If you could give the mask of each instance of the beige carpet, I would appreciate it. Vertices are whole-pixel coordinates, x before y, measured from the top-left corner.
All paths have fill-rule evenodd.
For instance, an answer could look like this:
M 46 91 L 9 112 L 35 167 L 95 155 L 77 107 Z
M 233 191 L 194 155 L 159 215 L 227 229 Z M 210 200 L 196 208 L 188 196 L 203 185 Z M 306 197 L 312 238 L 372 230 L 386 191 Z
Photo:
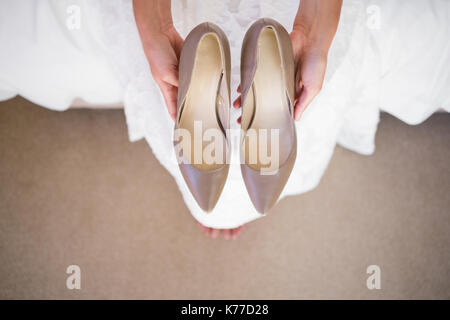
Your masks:
M 90 298 L 258 298 L 270 299 L 329 298 L 450 298 L 450 116 L 446 114 L 435 115 L 419 126 L 409 126 L 390 116 L 383 114 L 376 140 L 377 150 L 373 156 L 362 156 L 338 147 L 319 187 L 312 192 L 282 200 L 269 216 L 251 223 L 237 241 L 213 240 L 206 239 L 188 211 L 174 181 L 153 156 L 146 142 L 129 143 L 123 110 L 74 110 L 60 113 L 46 110 L 20 98 L 0 103 L 0 298 L 58 298 L 69 299 Z M 66 285 L 66 267 L 72 263 L 81 267 L 81 290 L 67 290 Z M 373 264 L 381 267 L 381 290 L 368 290 L 366 268 Z

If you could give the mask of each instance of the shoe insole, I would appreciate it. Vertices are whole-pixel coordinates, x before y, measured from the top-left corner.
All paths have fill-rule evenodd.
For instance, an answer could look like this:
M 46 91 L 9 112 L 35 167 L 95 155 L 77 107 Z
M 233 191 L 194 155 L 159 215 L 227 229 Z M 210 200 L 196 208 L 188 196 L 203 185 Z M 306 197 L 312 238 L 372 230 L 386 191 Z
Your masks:
M 216 110 L 216 105 L 218 98 L 218 89 L 221 81 L 223 71 L 222 56 L 219 41 L 216 35 L 212 33 L 204 35 L 198 45 L 190 85 L 186 97 L 185 104 L 180 117 L 179 127 L 189 131 L 191 138 L 191 150 L 183 150 L 183 153 L 192 166 L 200 170 L 213 170 L 222 166 L 226 161 L 226 141 L 219 125 Z M 215 143 L 214 138 L 209 141 L 203 141 L 202 137 L 207 129 L 212 129 L 217 130 L 214 137 L 220 136 L 222 140 L 220 144 Z M 194 122 L 201 123 L 201 130 L 197 130 L 196 135 L 194 135 Z M 223 146 L 223 148 L 210 152 L 212 145 L 219 146 Z M 221 156 L 219 161 L 214 161 L 216 156 L 215 152 L 221 152 Z M 198 157 L 193 157 L 196 152 Z M 212 154 L 213 157 L 207 156 Z M 205 153 L 205 148 L 208 148 Z
M 253 82 L 252 88 L 248 93 L 245 103 L 244 110 L 247 123 L 256 133 L 256 139 L 251 137 L 251 135 L 247 135 L 245 141 L 245 162 L 252 168 L 256 170 L 266 169 L 276 167 L 284 163 L 290 154 L 293 145 L 292 122 L 292 116 L 290 111 L 282 65 L 280 50 L 276 34 L 272 27 L 265 27 L 261 32 L 258 40 L 257 59 L 257 67 Z M 279 135 L 277 140 L 272 140 L 271 133 L 273 129 L 278 130 Z M 262 134 L 264 129 L 266 130 L 266 135 Z M 261 146 L 267 150 L 261 150 Z

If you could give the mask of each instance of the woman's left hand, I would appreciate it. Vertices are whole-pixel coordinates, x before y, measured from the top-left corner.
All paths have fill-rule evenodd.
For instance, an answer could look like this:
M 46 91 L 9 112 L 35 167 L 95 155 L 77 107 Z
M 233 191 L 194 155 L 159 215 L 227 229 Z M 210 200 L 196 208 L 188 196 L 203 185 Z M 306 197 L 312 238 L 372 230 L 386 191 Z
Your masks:
M 293 31 L 290 34 L 293 50 L 296 70 L 295 77 L 295 102 L 294 116 L 295 120 L 299 120 L 302 114 L 308 106 L 321 90 L 323 85 L 327 64 L 327 55 L 338 26 L 342 4 L 342 0 L 300 0 L 298 11 L 294 21 Z M 241 107 L 241 98 L 240 96 L 234 101 L 233 105 L 236 109 Z M 240 123 L 240 117 L 237 122 Z M 237 91 L 240 92 L 239 86 Z
M 299 120 L 306 107 L 308 106 L 321 90 L 323 84 L 327 63 L 327 51 L 318 48 L 311 44 L 305 34 L 300 30 L 294 29 L 290 35 L 293 48 L 295 67 L 296 67 L 295 78 L 295 98 L 294 119 Z M 236 109 L 241 107 L 241 95 L 234 101 L 233 105 Z M 236 90 L 240 93 L 240 87 Z M 237 122 L 240 123 L 240 117 Z

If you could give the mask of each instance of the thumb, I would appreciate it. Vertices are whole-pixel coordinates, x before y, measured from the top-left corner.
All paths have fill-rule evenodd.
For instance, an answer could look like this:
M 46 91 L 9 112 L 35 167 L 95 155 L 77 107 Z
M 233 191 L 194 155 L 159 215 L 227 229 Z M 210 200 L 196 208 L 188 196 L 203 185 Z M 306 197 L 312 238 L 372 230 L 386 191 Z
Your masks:
M 176 66 L 171 66 L 171 67 L 166 69 L 163 74 L 161 78 L 163 81 L 173 86 L 178 87 L 178 71 Z
M 295 106 L 294 115 L 295 120 L 299 120 L 304 111 L 318 93 L 318 91 L 310 89 L 310 88 L 303 86 L 300 93 L 300 96 Z
M 160 82 L 159 85 L 161 91 L 168 111 L 172 119 L 175 120 L 177 111 L 177 91 L 178 91 L 177 87 L 171 85 L 165 82 Z

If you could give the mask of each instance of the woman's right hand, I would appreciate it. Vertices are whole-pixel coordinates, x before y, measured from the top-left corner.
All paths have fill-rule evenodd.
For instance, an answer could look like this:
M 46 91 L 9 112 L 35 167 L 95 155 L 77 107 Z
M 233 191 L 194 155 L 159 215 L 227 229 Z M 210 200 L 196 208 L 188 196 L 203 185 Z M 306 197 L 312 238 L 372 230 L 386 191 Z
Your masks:
M 296 90 L 294 116 L 295 120 L 299 120 L 304 111 L 321 89 L 324 79 L 326 68 L 328 51 L 330 47 L 338 26 L 342 4 L 342 0 L 303 0 L 299 2 L 299 8 L 294 23 L 293 29 L 290 35 L 292 43 L 296 69 Z M 234 101 L 233 105 L 236 109 L 241 107 L 241 98 L 240 96 Z M 238 94 L 241 90 L 238 86 Z M 239 124 L 241 119 L 239 116 L 238 122 Z
M 175 120 L 177 111 L 178 74 L 178 64 L 182 46 L 184 41 L 172 25 L 171 28 L 152 37 L 149 41 L 148 45 L 143 47 L 150 66 L 153 77 L 160 89 L 163 95 L 170 116 Z
M 133 6 L 136 23 L 138 28 L 145 54 L 149 63 L 152 75 L 160 89 L 164 98 L 170 116 L 175 120 L 177 109 L 178 77 L 178 66 L 183 40 L 173 25 L 171 15 L 170 1 L 133 0 Z

